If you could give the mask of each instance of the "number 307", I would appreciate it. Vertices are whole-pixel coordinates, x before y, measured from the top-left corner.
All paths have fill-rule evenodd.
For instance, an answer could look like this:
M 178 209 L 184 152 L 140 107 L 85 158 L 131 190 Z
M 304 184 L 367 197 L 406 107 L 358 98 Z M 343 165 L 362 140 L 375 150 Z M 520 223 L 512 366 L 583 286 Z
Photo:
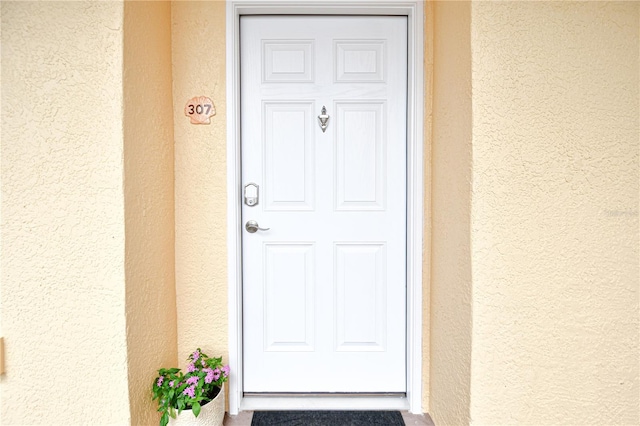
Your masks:
M 203 112 L 207 115 L 210 113 L 212 106 L 211 104 L 201 104 L 193 105 L 195 104 L 192 104 L 188 105 L 188 112 L 190 115 L 197 114 L 203 114 Z

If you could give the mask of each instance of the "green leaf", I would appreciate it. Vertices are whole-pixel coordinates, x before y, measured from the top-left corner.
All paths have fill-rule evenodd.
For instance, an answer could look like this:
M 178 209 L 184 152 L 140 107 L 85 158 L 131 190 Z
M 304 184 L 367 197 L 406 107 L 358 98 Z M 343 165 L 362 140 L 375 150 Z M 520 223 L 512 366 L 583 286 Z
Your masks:
M 161 418 L 160 421 L 160 426 L 165 426 L 167 425 L 169 420 L 169 416 L 167 412 L 165 412 Z
M 195 417 L 199 417 L 198 416 L 201 410 L 201 405 L 197 402 L 195 402 L 192 407 L 192 410 Z

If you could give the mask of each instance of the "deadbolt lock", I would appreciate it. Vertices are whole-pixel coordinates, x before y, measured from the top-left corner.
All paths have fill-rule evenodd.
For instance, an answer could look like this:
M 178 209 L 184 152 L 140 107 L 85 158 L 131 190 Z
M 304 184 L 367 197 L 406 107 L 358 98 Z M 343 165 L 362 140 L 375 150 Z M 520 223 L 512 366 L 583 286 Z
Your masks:
M 252 207 L 258 205 L 259 201 L 259 186 L 254 183 L 248 183 L 244 188 L 244 202 L 247 206 Z

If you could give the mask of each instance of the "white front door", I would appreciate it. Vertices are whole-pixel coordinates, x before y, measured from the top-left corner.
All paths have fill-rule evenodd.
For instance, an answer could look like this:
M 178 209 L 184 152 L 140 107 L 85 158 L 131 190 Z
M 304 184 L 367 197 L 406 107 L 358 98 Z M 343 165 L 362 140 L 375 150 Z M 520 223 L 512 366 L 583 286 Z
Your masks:
M 250 393 L 402 393 L 406 391 L 406 130 L 407 28 L 406 17 L 324 16 L 243 16 L 241 22 L 241 136 L 243 193 L 243 339 L 244 391 Z M 247 231 L 246 224 L 252 220 L 267 230 Z M 323 106 L 326 111 L 326 132 L 320 128 Z

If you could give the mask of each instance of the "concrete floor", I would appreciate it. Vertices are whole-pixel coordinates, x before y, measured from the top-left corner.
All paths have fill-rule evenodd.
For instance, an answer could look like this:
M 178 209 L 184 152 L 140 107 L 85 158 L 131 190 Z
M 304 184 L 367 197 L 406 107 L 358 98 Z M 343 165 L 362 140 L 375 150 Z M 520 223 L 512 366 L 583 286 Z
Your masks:
M 250 426 L 253 413 L 252 411 L 244 411 L 235 416 L 231 416 L 227 413 L 224 420 L 224 426 Z M 423 426 L 435 426 L 428 414 L 419 415 L 411 414 L 407 412 L 401 412 L 406 425 Z

